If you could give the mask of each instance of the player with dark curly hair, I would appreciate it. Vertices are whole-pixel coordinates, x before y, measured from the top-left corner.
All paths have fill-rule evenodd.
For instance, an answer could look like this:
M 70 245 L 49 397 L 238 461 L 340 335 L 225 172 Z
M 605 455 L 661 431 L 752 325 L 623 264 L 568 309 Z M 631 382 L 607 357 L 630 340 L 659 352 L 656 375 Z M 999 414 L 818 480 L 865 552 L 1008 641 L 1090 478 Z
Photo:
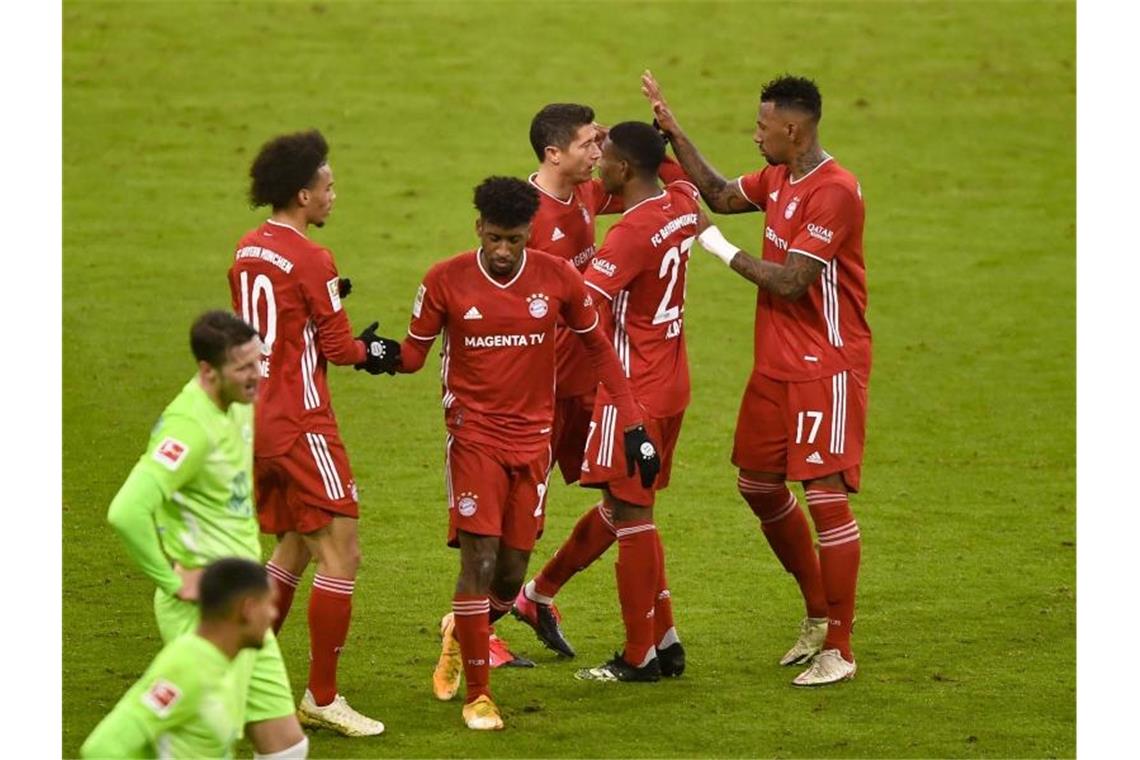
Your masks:
M 266 567 L 277 591 L 278 615 L 274 630 L 279 630 L 289 612 L 294 593 L 308 565 L 315 559 L 316 569 L 308 610 L 311 658 L 308 686 L 297 713 L 305 725 L 329 728 L 350 737 L 382 733 L 383 724 L 355 712 L 338 693 L 336 675 L 338 659 L 348 633 L 355 579 L 360 559 L 357 534 L 358 504 L 357 488 L 332 408 L 327 381 L 327 363 L 351 365 L 374 374 L 394 371 L 399 345 L 376 337 L 376 323 L 354 338 L 342 301 L 351 288 L 348 280 L 340 278 L 331 252 L 306 236 L 309 226 L 321 227 L 331 212 L 336 196 L 326 140 L 317 130 L 277 136 L 263 146 L 250 168 L 252 205 L 272 207 L 272 217 L 240 239 L 229 274 L 233 308 L 258 331 L 262 342 L 260 394 L 256 405 L 255 480 L 258 517 L 262 532 L 276 535 L 279 541 Z
M 442 394 L 446 429 L 446 477 L 449 505 L 448 545 L 460 550 L 460 571 L 450 613 L 441 620 L 442 650 L 432 681 L 436 698 L 453 699 L 465 673 L 468 687 L 462 715 L 469 729 L 502 729 L 502 719 L 489 691 L 490 596 L 511 601 L 519 591 L 540 527 L 551 460 L 550 437 L 554 408 L 555 326 L 560 321 L 581 337 L 596 373 L 629 422 L 624 434 L 630 475 L 636 467 L 645 483 L 652 483 L 661 463 L 646 433 L 614 348 L 598 328 L 599 316 L 581 275 L 568 261 L 526 247 L 531 221 L 539 205 L 538 192 L 523 180 L 492 176 L 475 188 L 476 231 L 481 246 L 438 263 L 429 270 L 415 297 L 408 335 L 401 346 L 400 372 L 419 371 L 434 340 L 443 335 Z
M 871 360 L 871 333 L 866 318 L 867 294 L 863 244 L 865 209 L 860 182 L 821 147 L 818 132 L 823 100 L 814 81 L 786 74 L 767 83 L 761 90 L 753 140 L 768 166 L 729 181 L 705 160 L 678 124 L 651 73 L 643 74 L 642 89 L 663 132 L 712 211 L 720 213 L 765 212 L 762 258 L 754 257 L 727 241 L 714 225 L 698 237 L 704 247 L 757 287 L 753 370 L 741 404 L 731 461 L 739 468 L 738 489 L 757 517 L 775 555 L 800 586 L 806 609 L 798 638 L 779 664 L 810 666 L 792 681 L 797 686 L 820 686 L 853 678 L 857 669 L 850 642 L 861 548 L 860 530 L 848 502 L 848 493 L 859 491 Z M 818 555 L 803 511 L 785 483 L 800 480 L 818 536 Z

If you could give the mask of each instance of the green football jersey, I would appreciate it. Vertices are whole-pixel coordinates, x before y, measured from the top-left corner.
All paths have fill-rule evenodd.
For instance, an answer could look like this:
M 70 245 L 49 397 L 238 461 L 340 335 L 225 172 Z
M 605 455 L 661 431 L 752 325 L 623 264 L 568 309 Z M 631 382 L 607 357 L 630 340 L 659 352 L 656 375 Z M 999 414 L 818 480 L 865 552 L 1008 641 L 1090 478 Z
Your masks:
M 232 662 L 214 644 L 192 632 L 175 639 L 162 649 L 140 680 L 133 685 L 85 741 L 80 753 L 85 758 L 231 758 L 240 732 L 244 699 L 238 694 Z
M 166 499 L 154 517 L 163 549 L 169 558 L 188 568 L 201 567 L 218 558 L 234 556 L 260 561 L 261 552 L 252 494 L 253 430 L 253 406 L 234 402 L 225 413 L 213 403 L 194 377 L 165 410 L 152 431 L 147 449 L 135 467 L 149 473 L 158 483 Z

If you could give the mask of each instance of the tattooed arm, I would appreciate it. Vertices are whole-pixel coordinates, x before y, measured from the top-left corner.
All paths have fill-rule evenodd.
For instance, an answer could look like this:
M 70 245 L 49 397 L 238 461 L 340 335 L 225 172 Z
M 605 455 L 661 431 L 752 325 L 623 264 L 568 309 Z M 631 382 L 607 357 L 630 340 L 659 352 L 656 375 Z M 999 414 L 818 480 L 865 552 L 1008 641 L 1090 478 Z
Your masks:
M 796 300 L 803 296 L 811 284 L 819 278 L 824 266 L 820 260 L 795 252 L 790 252 L 782 265 L 756 258 L 727 241 L 716 226 L 708 226 L 697 239 L 704 248 L 730 266 L 736 272 L 761 288 L 787 300 Z
M 703 158 L 695 146 L 684 133 L 663 97 L 659 86 L 651 73 L 647 71 L 642 75 L 642 91 L 650 102 L 657 125 L 673 147 L 677 160 L 699 190 L 710 209 L 718 213 L 731 214 L 758 211 L 758 207 L 742 194 L 738 183 L 727 180 Z

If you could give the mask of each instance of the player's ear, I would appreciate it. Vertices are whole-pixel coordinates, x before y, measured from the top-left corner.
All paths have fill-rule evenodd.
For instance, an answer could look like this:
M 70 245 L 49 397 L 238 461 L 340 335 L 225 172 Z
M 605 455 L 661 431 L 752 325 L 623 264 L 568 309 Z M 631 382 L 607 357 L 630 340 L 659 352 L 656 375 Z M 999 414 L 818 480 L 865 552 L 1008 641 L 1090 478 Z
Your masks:
M 300 189 L 295 197 L 299 206 L 303 208 L 308 205 L 311 199 L 311 191 L 307 188 Z
M 561 151 L 558 147 L 547 145 L 544 150 L 544 162 L 548 161 L 553 164 L 559 164 Z
M 481 217 L 478 217 L 475 222 L 475 228 L 477 235 L 481 237 L 483 232 L 483 221 Z

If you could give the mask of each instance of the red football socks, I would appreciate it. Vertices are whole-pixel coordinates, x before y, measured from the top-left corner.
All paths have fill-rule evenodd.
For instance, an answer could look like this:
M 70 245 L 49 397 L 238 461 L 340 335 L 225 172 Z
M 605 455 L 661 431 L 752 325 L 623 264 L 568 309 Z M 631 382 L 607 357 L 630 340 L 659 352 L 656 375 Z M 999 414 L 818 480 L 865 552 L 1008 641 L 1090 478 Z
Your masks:
M 856 588 L 861 552 L 860 532 L 853 514 L 850 510 L 847 493 L 813 489 L 805 493 L 819 539 L 819 554 L 823 583 L 827 595 L 829 624 L 824 649 L 838 649 L 847 661 L 854 661 L 851 646 L 851 628 L 854 618 Z
M 487 596 L 456 593 L 453 598 L 453 607 L 455 627 L 454 634 L 459 642 L 466 682 L 466 703 L 472 702 L 480 696 L 485 695 L 489 696 L 490 658 L 489 647 L 490 625 L 489 618 L 490 606 Z
M 277 616 L 272 627 L 275 635 L 279 633 L 291 608 L 296 589 L 300 581 L 300 577 L 291 573 L 271 561 L 266 564 L 266 570 L 272 585 L 276 591 L 276 600 Z
M 609 510 L 599 503 L 582 515 L 568 538 L 535 578 L 535 592 L 544 597 L 554 597 L 560 589 L 573 575 L 589 566 L 609 548 L 616 539 Z
M 346 641 L 351 615 L 354 580 L 325 576 L 318 573 L 314 578 L 308 613 L 310 636 L 310 670 L 308 687 L 317 706 L 323 706 L 331 703 L 338 693 L 336 677 L 339 655 Z
M 800 588 L 808 617 L 822 618 L 828 615 L 828 605 L 819 560 L 814 548 L 809 524 L 795 497 L 783 482 L 757 481 L 738 476 L 738 490 L 761 522 L 762 530 L 771 548 L 787 572 L 794 576 Z
M 489 623 L 493 624 L 507 614 L 513 606 L 513 597 L 509 600 L 502 600 L 492 592 L 488 595 L 489 607 Z
M 654 611 L 658 585 L 656 576 L 658 564 L 656 529 L 654 523 L 649 520 L 634 520 L 615 523 L 618 545 L 618 559 L 615 565 L 619 598 L 626 632 L 624 655 L 626 662 L 635 667 L 643 667 L 655 650 L 654 627 Z
M 665 568 L 665 553 L 659 531 L 654 530 L 653 533 L 656 538 L 657 580 L 654 613 L 654 638 L 657 648 L 663 648 L 679 640 L 674 631 L 667 643 L 664 639 L 674 627 L 674 620 L 670 593 Z

